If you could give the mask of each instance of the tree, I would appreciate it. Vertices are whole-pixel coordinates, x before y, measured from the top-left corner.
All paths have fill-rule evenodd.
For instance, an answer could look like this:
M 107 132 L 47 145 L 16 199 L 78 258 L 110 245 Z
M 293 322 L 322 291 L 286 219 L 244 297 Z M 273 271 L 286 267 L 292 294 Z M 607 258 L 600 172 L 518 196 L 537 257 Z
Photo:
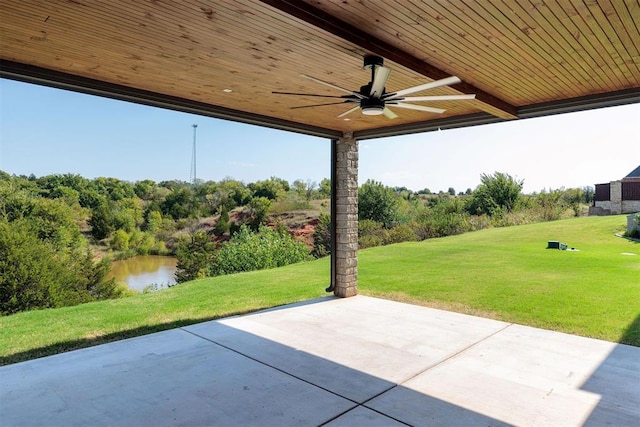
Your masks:
M 325 178 L 320 181 L 319 188 L 319 192 L 322 197 L 327 198 L 331 197 L 331 180 L 327 178 Z
M 176 249 L 177 265 L 175 276 L 177 282 L 180 283 L 201 278 L 207 277 L 213 265 L 215 246 L 206 233 L 200 231 L 190 235 L 188 239 L 184 239 L 179 242 Z
M 253 192 L 253 198 L 263 197 L 272 200 L 276 200 L 279 198 L 290 189 L 289 183 L 285 180 L 276 177 L 272 177 L 267 180 L 259 181 L 248 185 Z
M 183 187 L 185 188 L 176 189 L 169 193 L 160 205 L 163 215 L 170 215 L 175 221 L 182 218 L 197 217 L 197 210 L 194 204 L 194 200 L 192 192 L 188 187 Z
M 563 190 L 548 190 L 550 191 L 543 190 L 541 193 L 535 196 L 535 201 L 540 208 L 542 218 L 546 221 L 559 220 L 563 212 L 567 207 L 563 199 Z
M 298 195 L 302 197 L 305 195 L 306 191 L 306 185 L 304 181 L 299 179 L 293 182 L 293 189 Z
M 358 216 L 361 221 L 366 219 L 378 222 L 383 224 L 385 228 L 390 228 L 394 226 L 397 220 L 397 203 L 393 189 L 386 187 L 381 183 L 373 180 L 367 180 L 367 182 L 360 187 L 358 191 Z
M 323 257 L 328 255 L 332 252 L 331 231 L 331 220 L 330 216 L 324 213 L 321 213 L 313 235 L 314 246 L 313 248 L 312 255 L 317 258 Z
M 217 236 L 221 236 L 226 233 L 229 233 L 230 229 L 229 216 L 226 206 L 222 204 L 220 212 L 220 215 L 216 224 L 212 232 Z
M 306 182 L 306 187 L 305 196 L 307 201 L 311 200 L 314 194 L 314 192 L 318 184 L 314 181 L 308 180 Z
M 93 209 L 92 208 L 91 216 L 88 222 L 91 227 L 91 233 L 94 238 L 98 240 L 101 240 L 109 236 L 113 229 L 113 216 L 106 203 L 102 203 Z
M 252 198 L 248 205 L 250 218 L 248 224 L 254 231 L 258 230 L 260 226 L 266 222 L 268 211 L 272 204 L 271 200 L 267 198 L 263 197 Z
M 17 222 L 9 223 L 0 221 L 0 314 L 10 314 L 30 309 L 52 307 L 53 305 L 51 287 L 56 287 L 64 276 L 64 271 L 61 265 L 55 262 L 55 250 L 41 241 L 30 231 L 27 222 Z
M 454 188 L 453 187 L 449 187 L 448 192 L 449 195 L 454 196 L 455 196 L 456 192 Z
M 492 175 L 481 174 L 481 183 L 475 191 L 473 192 L 467 208 L 469 213 L 477 215 L 485 214 L 491 216 L 513 211 L 520 197 L 524 180 L 518 181 L 506 173 L 496 172 Z

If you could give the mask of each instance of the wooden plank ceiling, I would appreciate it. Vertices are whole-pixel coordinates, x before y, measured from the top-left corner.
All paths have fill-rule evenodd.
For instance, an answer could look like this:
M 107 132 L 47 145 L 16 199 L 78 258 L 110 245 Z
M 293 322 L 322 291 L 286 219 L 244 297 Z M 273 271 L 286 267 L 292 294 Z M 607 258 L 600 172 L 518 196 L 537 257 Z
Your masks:
M 3 77 L 61 86 L 190 111 L 315 134 L 338 135 L 347 130 L 375 136 L 456 123 L 487 122 L 514 119 L 539 106 L 537 115 L 558 112 L 558 106 L 569 105 L 574 109 L 605 105 L 640 101 L 640 3 L 636 0 L 446 0 L 328 0 L 324 1 L 238 0 L 160 0 L 140 1 L 118 0 L 0 0 L 0 53 Z M 295 107 L 328 102 L 332 99 L 274 94 L 273 90 L 328 95 L 345 94 L 300 76 L 306 74 L 356 92 L 371 79 L 362 65 L 364 55 L 379 54 L 392 71 L 386 85 L 388 93 L 455 74 L 463 83 L 413 95 L 476 94 L 476 100 L 424 102 L 419 104 L 446 109 L 443 115 L 397 108 L 398 119 L 365 115 L 357 111 L 343 118 L 336 117 L 354 104 L 344 104 L 299 109 Z

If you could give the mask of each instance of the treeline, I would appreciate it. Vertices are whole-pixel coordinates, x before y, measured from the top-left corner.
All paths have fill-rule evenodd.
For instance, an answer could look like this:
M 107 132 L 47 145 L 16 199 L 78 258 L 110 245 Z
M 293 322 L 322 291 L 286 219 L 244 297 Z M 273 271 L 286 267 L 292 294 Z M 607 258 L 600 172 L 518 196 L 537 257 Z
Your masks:
M 530 195 L 521 194 L 523 183 L 504 173 L 497 172 L 491 175 L 481 175 L 481 184 L 476 189 L 457 194 L 454 189 L 434 194 L 427 189 L 415 193 L 405 188 L 391 188 L 371 179 L 358 188 L 359 223 L 358 228 L 358 243 L 361 248 L 447 236 L 490 227 L 498 227 L 554 220 L 570 216 L 579 216 L 593 199 L 593 188 L 552 190 Z M 219 246 L 208 244 L 209 240 L 204 233 L 192 236 L 190 240 L 181 242 L 178 252 L 178 281 L 185 281 L 208 276 L 275 267 L 309 258 L 309 251 L 295 243 L 289 233 L 262 228 L 252 234 L 245 228 L 242 233 L 234 234 L 230 241 Z M 321 213 L 313 237 L 312 256 L 321 257 L 331 254 L 330 216 Z M 234 268 L 226 267 L 232 259 Z
M 523 180 L 518 180 L 505 173 L 497 172 L 493 174 L 482 174 L 481 183 L 475 190 L 468 190 L 457 194 L 452 187 L 446 192 L 434 194 L 427 189 L 417 192 L 413 192 L 403 187 L 389 188 L 378 182 L 368 181 L 359 188 L 358 196 L 359 206 L 359 247 L 363 248 L 407 241 L 416 241 L 432 238 L 464 233 L 490 227 L 499 227 L 555 220 L 567 217 L 581 215 L 593 200 L 594 192 L 593 187 L 549 190 L 527 195 L 522 193 Z
M 276 177 L 248 184 L 232 179 L 195 183 L 144 180 L 133 183 L 113 178 L 88 179 L 72 174 L 43 176 L 12 176 L 0 170 L 0 313 L 9 314 L 24 310 L 70 305 L 101 299 L 122 297 L 131 293 L 126 287 L 105 278 L 110 268 L 109 259 L 148 254 L 175 254 L 178 259 L 178 281 L 243 271 L 275 267 L 331 254 L 329 202 L 331 183 L 327 178 L 318 183 L 299 180 L 291 183 Z M 578 214 L 593 198 L 593 188 L 552 190 L 530 195 L 522 195 L 522 183 L 503 173 L 481 176 L 481 184 L 475 189 L 456 194 L 454 188 L 433 195 L 427 188 L 416 193 L 404 188 L 389 188 L 378 182 L 368 181 L 358 189 L 360 248 L 451 235 L 483 228 L 552 220 Z M 314 211 L 316 225 L 312 244 L 304 244 L 292 236 L 289 229 L 272 218 L 301 210 Z
M 123 258 L 140 254 L 174 254 L 180 245 L 184 245 L 197 230 L 204 227 L 198 219 L 213 216 L 217 218 L 214 228 L 207 233 L 208 238 L 225 240 L 246 226 L 249 232 L 257 233 L 270 212 L 281 212 L 309 207 L 312 200 L 329 197 L 330 183 L 326 179 L 319 183 L 296 181 L 292 184 L 275 177 L 249 184 L 232 179 L 225 179 L 219 182 L 199 182 L 195 184 L 178 181 L 155 182 L 149 179 L 132 183 L 114 178 L 89 179 L 73 174 L 41 176 L 12 176 L 0 170 L 0 313 L 9 314 L 24 310 L 71 305 L 101 299 L 120 297 L 130 293 L 126 287 L 104 278 L 110 269 L 110 258 Z

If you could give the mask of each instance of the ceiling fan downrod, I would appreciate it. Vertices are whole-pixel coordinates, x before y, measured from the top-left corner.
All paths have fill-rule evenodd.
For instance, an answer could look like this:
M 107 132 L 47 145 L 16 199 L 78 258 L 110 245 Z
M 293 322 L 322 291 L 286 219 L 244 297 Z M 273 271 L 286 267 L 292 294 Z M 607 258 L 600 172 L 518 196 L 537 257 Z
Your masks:
M 372 87 L 373 87 L 376 75 L 376 67 L 384 67 L 384 60 L 381 56 L 369 55 L 364 57 L 364 63 L 363 68 L 371 70 L 371 81 L 366 85 L 361 87 L 360 93 L 367 97 L 360 100 L 361 112 L 366 115 L 379 115 L 383 114 L 385 107 L 385 103 L 381 96 L 384 92 L 384 90 L 377 96 L 371 96 Z

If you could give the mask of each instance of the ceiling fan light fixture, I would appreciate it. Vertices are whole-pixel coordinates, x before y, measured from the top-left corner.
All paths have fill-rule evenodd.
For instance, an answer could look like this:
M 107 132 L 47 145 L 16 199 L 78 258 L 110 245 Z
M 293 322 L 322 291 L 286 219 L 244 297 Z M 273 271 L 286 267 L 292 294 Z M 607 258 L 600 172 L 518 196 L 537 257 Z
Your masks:
M 360 109 L 364 115 L 382 115 L 384 111 L 384 105 L 370 105 L 368 106 L 364 106 Z

